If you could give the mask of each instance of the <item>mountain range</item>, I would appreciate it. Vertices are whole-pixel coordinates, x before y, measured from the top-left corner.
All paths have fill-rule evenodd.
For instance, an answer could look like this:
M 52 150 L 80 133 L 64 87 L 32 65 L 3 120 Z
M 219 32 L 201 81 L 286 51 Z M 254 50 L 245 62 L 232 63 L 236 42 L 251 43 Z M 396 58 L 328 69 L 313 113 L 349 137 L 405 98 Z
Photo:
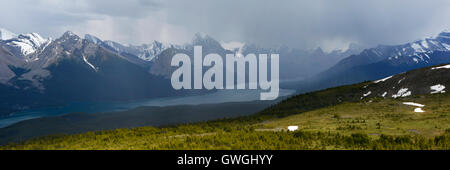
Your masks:
M 133 57 L 126 56 L 82 38 L 70 32 L 66 32 L 59 39 L 44 39 L 36 33 L 20 35 L 14 38 L 0 41 L 0 64 L 1 78 L 0 91 L 2 91 L 1 103 L 2 112 L 7 113 L 32 107 L 37 107 L 49 105 L 60 105 L 68 102 L 85 101 L 105 101 L 128 100 L 176 95 L 178 92 L 172 89 L 169 80 L 159 76 L 149 74 L 147 69 L 136 64 Z
M 443 31 L 433 38 L 429 38 L 399 45 L 380 45 L 374 48 L 365 49 L 361 53 L 352 55 L 347 57 L 328 69 L 306 80 L 284 86 L 298 89 L 303 92 L 331 87 L 336 86 L 355 83 L 368 80 L 374 80 L 415 69 L 440 64 L 450 63 L 450 31 Z
M 94 35 L 86 34 L 83 38 L 69 31 L 65 32 L 61 37 L 55 39 L 43 37 L 37 33 L 21 34 L 16 34 L 4 29 L 0 29 L 0 90 L 2 94 L 0 107 L 3 114 L 30 108 L 63 104 L 69 102 L 132 100 L 157 97 L 208 93 L 213 91 L 202 90 L 198 91 L 176 91 L 171 88 L 170 77 L 175 68 L 170 66 L 171 59 L 174 54 L 182 52 L 193 58 L 193 47 L 197 45 L 203 46 L 203 54 L 217 53 L 223 56 L 230 53 L 240 54 L 257 53 L 280 53 L 283 57 L 279 61 L 285 66 L 281 68 L 281 79 L 296 78 L 302 79 L 315 73 L 337 61 L 352 50 L 324 53 L 320 48 L 308 51 L 304 50 L 290 49 L 284 46 L 277 48 L 263 48 L 253 44 L 245 44 L 238 49 L 224 49 L 224 45 L 210 36 L 203 33 L 196 33 L 190 44 L 182 45 L 176 45 L 154 41 L 148 44 L 136 45 L 125 45 L 109 40 L 102 40 Z M 320 67 L 307 68 L 313 63 L 323 63 Z
M 448 54 L 450 49 L 449 32 L 443 32 L 436 37 L 401 45 L 391 46 L 381 45 L 377 47 L 363 50 L 360 46 L 353 44 L 346 50 L 335 50 L 328 53 L 319 48 L 308 50 L 292 48 L 283 45 L 272 48 L 262 47 L 256 44 L 238 42 L 238 46 L 231 47 L 203 33 L 196 33 L 190 44 L 178 45 L 154 41 L 148 44 L 136 45 L 124 45 L 120 43 L 108 40 L 102 40 L 94 35 L 86 34 L 83 38 L 67 30 L 60 38 L 45 38 L 36 33 L 22 34 L 16 34 L 4 29 L 0 29 L 0 92 L 4 95 L 0 97 L 0 115 L 31 108 L 65 104 L 70 102 L 115 101 L 134 100 L 161 97 L 209 93 L 214 91 L 202 90 L 189 91 L 185 90 L 177 91 L 172 88 L 170 82 L 170 77 L 175 68 L 170 66 L 172 56 L 181 52 L 193 58 L 193 47 L 197 45 L 203 46 L 203 54 L 216 53 L 222 56 L 231 53 L 238 55 L 245 55 L 249 53 L 266 54 L 276 53 L 280 54 L 280 81 L 299 80 L 303 81 L 287 84 L 281 87 L 297 89 L 302 92 L 368 80 L 373 80 L 417 68 L 449 62 Z

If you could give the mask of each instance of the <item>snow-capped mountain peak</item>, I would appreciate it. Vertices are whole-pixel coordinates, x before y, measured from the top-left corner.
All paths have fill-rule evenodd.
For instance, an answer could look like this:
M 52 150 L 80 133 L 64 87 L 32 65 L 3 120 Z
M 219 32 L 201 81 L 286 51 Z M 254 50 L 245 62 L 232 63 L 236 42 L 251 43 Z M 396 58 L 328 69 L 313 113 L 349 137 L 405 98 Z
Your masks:
M 86 33 L 85 38 L 85 39 L 93 43 L 100 45 L 100 44 L 106 47 L 119 53 L 125 53 L 134 55 L 141 59 L 145 61 L 150 61 L 157 57 L 160 54 L 165 50 L 169 48 L 175 47 L 179 47 L 171 44 L 163 43 L 158 41 L 154 41 L 148 44 L 136 45 L 123 45 L 119 43 L 113 41 L 107 40 L 103 41 L 100 39 L 94 36 L 87 34 Z
M 95 44 L 98 44 L 102 42 L 99 38 L 93 35 L 87 34 L 85 34 L 84 39 L 85 39 Z
M 0 40 L 6 40 L 11 39 L 17 37 L 17 35 L 16 34 L 9 31 L 5 29 L 1 28 L 0 29 Z
M 17 54 L 21 54 L 18 56 L 26 56 L 33 53 L 37 50 L 42 48 L 49 44 L 52 40 L 49 38 L 44 38 L 38 34 L 36 33 L 30 33 L 28 34 L 21 34 L 15 38 L 10 39 L 5 41 L 7 42 L 6 43 L 10 49 L 12 51 Z
M 396 59 L 408 57 L 416 63 L 420 61 L 416 59 L 418 58 L 422 61 L 426 61 L 426 59 L 422 59 L 424 55 L 427 59 L 426 54 L 435 51 L 450 51 L 450 32 L 443 31 L 434 38 L 427 38 L 408 43 L 401 45 L 380 45 L 375 48 L 368 49 L 363 51 L 363 53 L 372 54 L 372 60 L 379 61 L 383 60 L 387 57 L 390 60 L 396 60 Z
M 450 45 L 450 30 L 446 30 L 444 31 L 439 34 L 438 35 L 435 39 L 439 41 L 448 45 Z
M 157 57 L 160 54 L 165 50 L 169 48 L 173 47 L 173 45 L 159 42 L 157 41 L 153 41 L 153 42 L 149 44 L 145 44 L 139 47 L 141 52 L 142 53 L 138 55 L 138 57 L 146 61 L 150 61 Z
M 61 45 L 64 49 L 65 50 L 70 53 L 74 51 L 72 50 L 78 49 L 82 47 L 82 40 L 84 40 L 77 35 L 70 31 L 66 31 L 61 37 L 56 40 L 57 43 Z
M 28 34 L 21 34 L 17 37 L 20 39 L 24 39 L 28 40 L 28 41 L 36 46 L 41 46 L 41 45 L 46 43 L 48 40 L 49 39 L 45 39 L 38 34 L 36 33 L 32 33 Z
M 60 39 L 63 40 L 67 40 L 72 39 L 77 41 L 81 39 L 79 36 L 74 33 L 70 31 L 66 31 L 61 37 Z

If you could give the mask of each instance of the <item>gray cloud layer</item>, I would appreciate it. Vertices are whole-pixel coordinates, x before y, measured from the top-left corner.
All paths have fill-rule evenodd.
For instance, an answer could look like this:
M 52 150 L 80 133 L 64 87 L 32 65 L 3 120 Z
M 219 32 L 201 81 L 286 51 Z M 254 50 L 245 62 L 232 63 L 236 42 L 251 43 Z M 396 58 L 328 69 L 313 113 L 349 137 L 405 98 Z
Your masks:
M 0 7 L 0 26 L 16 32 L 38 32 L 48 36 L 57 37 L 67 30 L 71 30 L 79 34 L 91 33 L 103 39 L 109 39 L 125 43 L 139 44 L 157 40 L 180 44 L 189 41 L 195 32 L 204 32 L 220 40 L 227 41 L 240 41 L 253 42 L 265 45 L 274 45 L 283 44 L 293 47 L 302 48 L 310 48 L 321 46 L 326 49 L 345 48 L 350 42 L 354 42 L 372 46 L 378 44 L 396 44 L 414 40 L 426 36 L 432 36 L 443 30 L 450 27 L 450 1 L 446 0 L 311 0 L 170 0 L 131 0 L 123 1 L 101 0 L 75 0 L 71 1 L 53 0 L 18 0 L 5 2 Z

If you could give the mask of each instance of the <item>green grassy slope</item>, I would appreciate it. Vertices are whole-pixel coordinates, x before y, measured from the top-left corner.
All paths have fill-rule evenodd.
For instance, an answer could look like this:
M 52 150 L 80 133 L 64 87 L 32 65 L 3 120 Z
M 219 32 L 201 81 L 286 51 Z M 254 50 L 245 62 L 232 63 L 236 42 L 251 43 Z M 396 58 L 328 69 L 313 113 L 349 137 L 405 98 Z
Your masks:
M 377 99 L 367 100 L 360 102 L 345 102 L 341 104 L 311 111 L 261 123 L 262 129 L 269 130 L 281 129 L 289 125 L 298 125 L 303 131 L 314 132 L 328 132 L 349 135 L 353 133 L 362 133 L 377 136 L 381 134 L 398 136 L 401 135 L 418 135 L 428 137 L 439 136 L 450 130 L 450 99 L 449 95 L 439 94 L 437 95 L 430 95 L 399 99 Z M 425 112 L 413 112 L 418 107 L 403 104 L 403 102 L 412 102 L 424 104 L 422 108 Z
M 29 140 L 23 143 L 10 144 L 0 147 L 0 149 L 450 149 L 450 95 L 446 94 L 426 95 L 397 99 L 373 99 L 359 100 L 360 96 L 352 95 L 360 93 L 359 89 L 368 83 L 361 83 L 355 85 L 339 87 L 301 95 L 294 96 L 260 112 L 254 115 L 244 117 L 165 127 L 144 127 L 93 132 L 71 135 L 57 135 Z M 406 101 L 425 104 L 424 113 L 413 113 L 414 107 L 401 104 Z M 294 132 L 287 132 L 286 127 L 290 125 L 299 125 L 301 130 Z

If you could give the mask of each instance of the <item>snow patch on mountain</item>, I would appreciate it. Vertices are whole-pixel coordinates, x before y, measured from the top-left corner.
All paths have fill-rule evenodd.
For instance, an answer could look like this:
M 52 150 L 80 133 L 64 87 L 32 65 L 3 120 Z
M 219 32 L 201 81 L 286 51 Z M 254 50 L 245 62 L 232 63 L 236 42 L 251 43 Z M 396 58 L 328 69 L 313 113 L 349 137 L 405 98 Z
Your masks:
M 17 35 L 16 34 L 9 31 L 5 29 L 1 28 L 0 29 L 0 40 L 6 40 L 11 39 L 17 37 Z
M 105 45 L 106 44 L 111 48 L 118 52 L 122 52 L 124 51 L 121 47 L 121 45 L 115 42 L 111 41 L 104 41 Z
M 102 44 L 115 51 L 119 53 L 126 53 L 134 55 L 141 59 L 145 61 L 151 61 L 156 58 L 159 55 L 165 50 L 169 48 L 177 48 L 182 49 L 183 47 L 170 44 L 156 41 L 151 42 L 153 43 L 138 45 L 123 45 L 119 43 L 113 41 L 107 40 L 103 41 L 99 38 L 89 34 L 85 34 L 85 39 L 93 43 L 98 45 Z
M 417 103 L 411 102 L 403 102 L 403 104 L 407 105 L 420 107 L 424 107 L 425 105 Z
M 94 44 L 98 44 L 102 42 L 98 37 L 88 34 L 85 34 L 85 39 L 94 43 Z
M 412 43 L 411 46 L 414 50 L 416 52 L 418 52 L 421 53 L 426 51 L 421 47 L 423 46 L 420 46 L 420 45 L 416 43 Z
M 363 97 L 365 97 L 371 94 L 371 91 L 366 92 L 368 93 L 363 94 Z
M 138 46 L 137 48 L 139 52 L 138 57 L 146 61 L 150 61 L 154 59 L 166 49 L 175 47 L 175 46 L 170 44 L 158 42 L 159 41 L 153 41 L 153 42 L 149 44 L 145 44 L 141 46 Z
M 445 86 L 440 84 L 436 84 L 438 85 L 430 86 L 431 91 L 432 90 L 431 94 L 441 93 L 445 93 L 444 88 L 445 90 Z
M 89 65 L 93 70 L 97 72 L 98 70 L 94 65 L 90 63 L 84 55 L 82 57 L 85 63 Z
M 378 80 L 377 80 L 372 83 L 376 83 L 383 82 L 393 77 L 394 76 L 388 76 L 388 77 Z
M 416 108 L 415 107 L 414 112 L 417 112 L 422 113 L 426 111 L 422 110 L 422 108 Z
M 401 88 L 397 93 L 397 94 L 392 95 L 393 98 L 404 97 L 410 96 L 411 95 L 411 91 L 408 91 L 408 88 Z
M 429 48 L 428 42 L 425 40 L 423 41 L 421 41 L 421 45 L 426 48 Z
M 373 92 L 369 91 L 365 93 L 364 93 L 362 97 L 359 99 L 364 99 L 362 98 L 366 97 L 372 93 Z
M 34 52 L 42 47 L 46 47 L 52 40 L 49 38 L 47 39 L 40 36 L 39 34 L 35 33 L 31 33 L 29 34 L 20 34 L 17 38 L 9 39 L 6 44 L 13 48 L 17 50 L 22 54 L 20 55 L 26 56 Z
M 450 50 L 450 45 L 446 44 L 441 44 L 448 50 Z
M 439 35 L 433 38 L 426 38 L 422 40 L 418 40 L 413 42 L 401 45 L 391 45 L 393 46 L 379 45 L 378 47 L 367 50 L 379 58 L 374 62 L 380 61 L 386 58 L 393 61 L 402 59 L 402 60 L 406 61 L 405 59 L 409 60 L 416 64 L 428 63 L 432 61 L 429 55 L 436 51 L 450 51 L 450 33 L 446 32 L 441 32 Z
M 437 67 L 433 67 L 432 70 L 437 69 L 444 69 L 442 68 L 446 69 L 450 69 L 450 64 L 446 65 Z

